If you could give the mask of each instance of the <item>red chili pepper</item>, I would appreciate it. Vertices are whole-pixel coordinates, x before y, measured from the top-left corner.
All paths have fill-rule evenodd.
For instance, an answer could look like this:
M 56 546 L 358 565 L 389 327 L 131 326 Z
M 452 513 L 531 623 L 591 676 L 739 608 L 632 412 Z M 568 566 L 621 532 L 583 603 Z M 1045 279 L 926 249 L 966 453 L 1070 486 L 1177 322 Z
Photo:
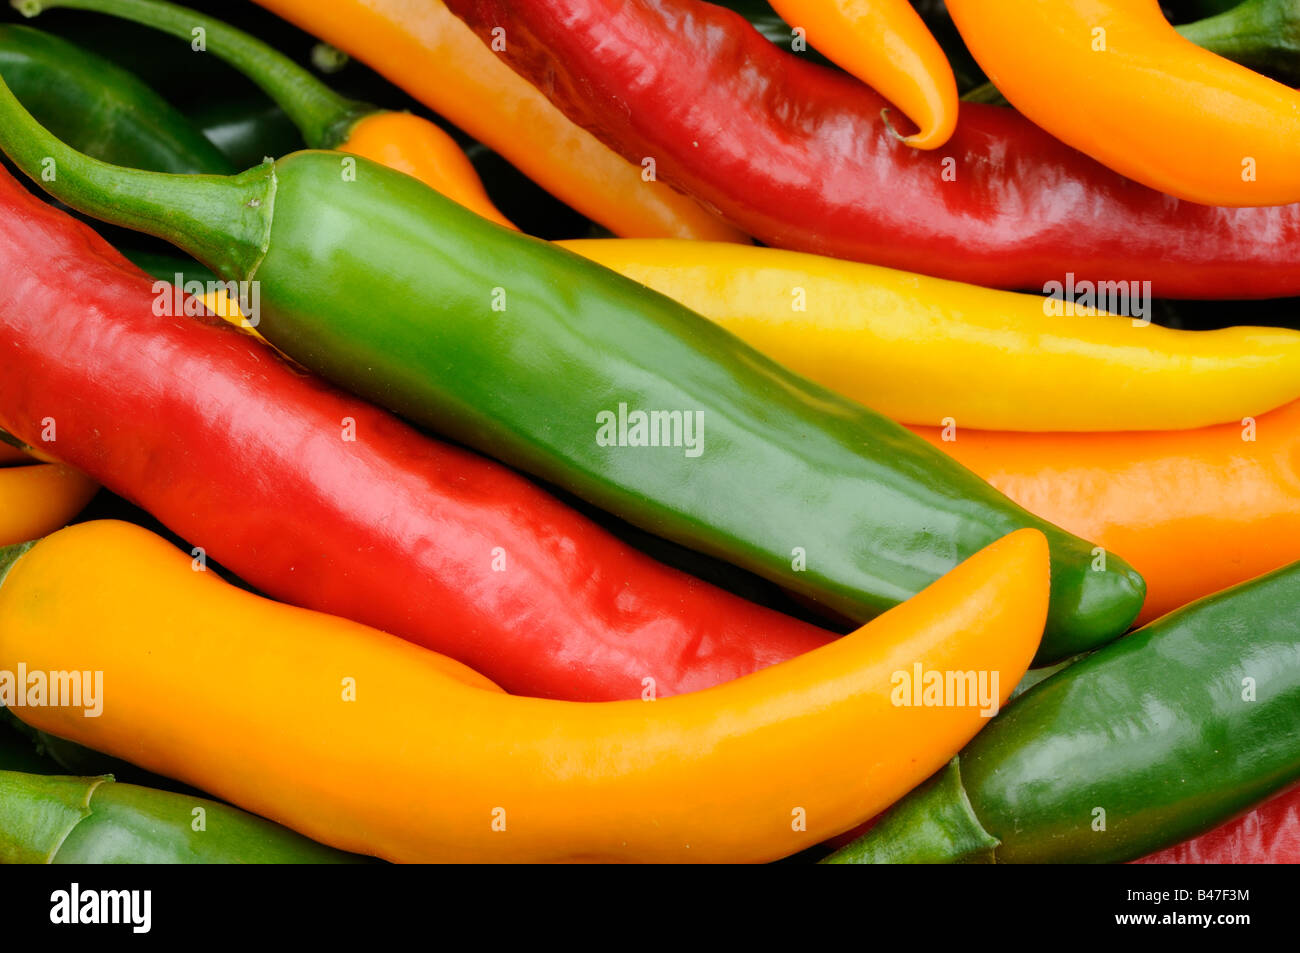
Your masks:
M 1291 864 L 1300 863 L 1300 787 L 1296 787 L 1278 795 L 1251 811 L 1196 838 L 1132 862 L 1140 864 L 1207 864 L 1248 863 Z
M 157 315 L 155 284 L 86 227 L 40 202 L 0 170 L 0 408 L 0 427 L 85 472 L 140 505 L 195 546 L 275 599 L 358 620 L 459 659 L 512 692 L 579 700 L 660 697 L 716 685 L 822 645 L 830 634 L 695 579 L 647 557 L 507 468 L 421 435 L 386 413 L 295 370 L 260 342 L 215 318 Z
M 925 153 L 900 144 L 880 116 L 887 102 L 855 79 L 781 51 L 732 11 L 696 0 L 448 0 L 448 6 L 488 42 L 500 27 L 493 49 L 576 122 L 637 163 L 653 158 L 656 175 L 718 209 L 735 224 L 770 245 L 863 261 L 995 287 L 1041 288 L 1050 281 L 1151 280 L 1153 293 L 1169 297 L 1269 297 L 1300 293 L 1300 204 L 1270 208 L 1222 209 L 1181 202 L 1125 179 L 1058 141 L 1009 109 L 963 103 L 956 133 L 944 148 Z

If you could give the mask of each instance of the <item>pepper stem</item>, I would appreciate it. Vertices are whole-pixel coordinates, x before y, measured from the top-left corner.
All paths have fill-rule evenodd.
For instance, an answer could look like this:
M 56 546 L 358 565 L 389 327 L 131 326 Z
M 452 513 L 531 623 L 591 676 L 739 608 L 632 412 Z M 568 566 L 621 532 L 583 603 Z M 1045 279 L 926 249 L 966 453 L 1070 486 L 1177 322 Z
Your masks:
M 88 157 L 59 140 L 34 119 L 0 77 L 0 147 L 18 167 L 51 195 L 85 214 L 165 239 L 193 255 L 227 280 L 249 280 L 267 251 L 276 178 L 274 163 L 268 162 L 235 176 L 166 174 L 120 167 Z
M 68 8 L 96 12 L 132 21 L 187 40 L 196 51 L 209 51 L 249 78 L 283 109 L 302 134 L 305 142 L 312 148 L 333 149 L 344 143 L 358 119 L 378 111 L 376 107 L 337 94 L 308 71 L 270 46 L 244 32 L 199 12 L 161 0 L 12 0 L 12 5 L 25 16 L 34 17 L 45 9 Z
M 961 781 L 959 758 L 955 758 L 927 782 L 900 801 L 867 833 L 821 862 L 830 864 L 931 863 L 994 863 L 999 840 L 985 830 L 975 813 Z

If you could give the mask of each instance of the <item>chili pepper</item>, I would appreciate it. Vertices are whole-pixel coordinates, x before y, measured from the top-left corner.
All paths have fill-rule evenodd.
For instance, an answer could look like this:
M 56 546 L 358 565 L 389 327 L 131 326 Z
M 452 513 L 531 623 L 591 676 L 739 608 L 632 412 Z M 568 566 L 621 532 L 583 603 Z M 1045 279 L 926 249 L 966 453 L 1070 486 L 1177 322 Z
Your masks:
M 1179 27 L 1178 32 L 1186 39 L 1218 55 L 1257 70 L 1295 80 L 1300 78 L 1300 6 L 1293 0 L 1246 0 L 1223 12 Z
M 918 133 L 902 138 L 903 144 L 922 149 L 937 149 L 946 143 L 955 129 L 958 111 L 958 98 L 955 78 L 946 56 L 917 13 L 906 0 L 873 0 L 867 4 L 850 0 L 771 0 L 772 7 L 787 21 L 802 28 L 815 38 L 821 53 L 896 104 L 918 128 Z
M 959 91 L 969 90 L 985 82 L 986 78 L 968 51 L 947 11 L 944 0 L 912 0 L 912 5 L 943 50 L 951 65 Z
M 991 81 L 1022 114 L 1065 142 L 1133 180 L 1179 198 L 1208 205 L 1267 206 L 1295 203 L 1300 195 L 1300 93 L 1202 49 L 1178 34 L 1154 0 L 1115 2 L 1080 0 L 1030 5 L 1014 0 L 953 0 L 947 5 L 962 36 Z
M 424 118 L 405 113 L 383 110 L 336 94 L 307 71 L 263 42 L 218 20 L 186 8 L 157 0 L 17 0 L 15 6 L 30 18 L 49 8 L 68 8 L 98 12 L 140 23 L 190 41 L 194 28 L 204 30 L 206 49 L 250 78 L 290 116 L 310 148 L 338 150 L 370 158 L 412 176 L 486 218 L 514 228 L 493 205 L 468 158 L 449 135 Z
M 33 115 L 62 138 L 112 163 L 164 172 L 195 172 L 228 173 L 234 168 L 219 150 L 180 114 L 133 75 L 90 52 L 57 37 L 25 26 L 5 24 L 0 25 L 0 74 Z
M 514 692 L 582 699 L 658 697 L 715 685 L 826 643 L 829 633 L 741 600 L 643 556 L 510 470 L 418 434 L 374 407 L 330 389 L 290 367 L 260 343 L 210 317 L 157 314 L 155 285 L 85 227 L 34 198 L 8 176 L 0 175 L 0 297 L 0 427 L 38 444 L 43 418 L 55 421 L 57 440 L 40 444 L 145 509 L 211 557 L 274 598 L 352 618 L 457 656 Z
M 66 524 L 82 510 L 99 488 L 94 482 L 71 468 L 55 464 L 36 464 L 27 466 L 0 467 L 0 545 L 13 544 L 46 534 Z
M 804 58 L 827 65 L 833 65 L 825 57 L 821 55 L 809 41 L 805 31 L 803 35 L 799 34 L 775 12 L 767 0 L 728 0 L 720 5 L 735 11 L 741 15 L 762 35 L 770 42 L 782 48 L 798 54 Z
M 191 122 L 228 157 L 237 168 L 244 168 L 256 164 L 268 156 L 282 155 L 302 148 L 304 144 L 300 133 L 282 109 L 263 97 L 214 101 L 190 110 L 188 116 Z
M 1300 863 L 1300 786 L 1275 796 L 1252 811 L 1196 838 L 1147 856 L 1133 862 L 1144 864 Z
M 544 96 L 513 74 L 480 45 L 439 0 L 334 0 L 326 5 L 315 0 L 257 0 L 263 6 L 362 61 L 476 139 L 503 155 L 524 173 L 583 214 L 618 234 L 633 237 L 676 237 L 744 242 L 744 236 L 690 199 L 651 177 L 647 168 L 629 163 L 567 120 Z
M 1112 862 L 1135 858 L 1210 829 L 1300 777 L 1300 567 L 1299 563 L 1203 599 L 1099 650 L 1032 688 L 991 722 L 936 779 L 902 801 L 861 840 L 832 856 L 835 862 Z
M 573 703 L 508 696 L 457 663 L 363 626 L 271 602 L 192 571 L 189 558 L 133 524 L 103 521 L 62 530 L 13 558 L 0 586 L 0 666 L 25 661 L 29 671 L 100 670 L 119 698 L 94 719 L 69 705 L 14 708 L 30 724 L 187 781 L 328 844 L 397 861 L 537 861 L 615 859 L 650 861 L 761 861 L 786 856 L 868 818 L 938 767 L 976 732 L 1024 672 L 1038 642 L 1048 603 L 1048 554 L 1041 533 L 1020 531 L 986 548 L 913 599 L 847 637 L 778 666 L 712 689 L 655 702 Z M 983 672 L 978 689 L 943 706 L 903 704 L 898 675 Z M 237 671 L 241 691 L 228 690 Z
M 1086 314 L 1069 302 L 976 287 L 865 265 L 766 248 L 665 240 L 585 240 L 560 244 L 663 294 L 708 317 L 787 368 L 906 424 L 937 424 L 951 418 L 959 427 L 1022 431 L 1097 431 L 1172 430 L 1240 420 L 1300 398 L 1300 332 L 1285 329 L 1233 328 L 1210 332 L 1176 331 L 1108 315 Z M 1150 322 L 1150 302 L 1132 301 Z
M 260 338 L 255 329 L 241 309 L 237 295 L 232 297 L 229 288 L 209 269 L 191 259 L 142 249 L 121 249 L 123 256 L 137 267 L 160 281 L 168 282 L 183 287 L 195 282 L 203 286 L 203 293 L 192 296 L 201 299 L 207 311 L 226 320 L 232 325 Z
M 1047 533 L 1054 554 L 1053 605 L 1043 650 L 1045 662 L 1106 641 L 1126 628 L 1143 601 L 1142 579 L 1118 558 L 1094 568 L 1093 546 L 1036 519 L 891 421 L 791 374 L 692 312 L 570 252 L 484 221 L 411 178 L 358 158 L 355 181 L 344 181 L 335 153 L 302 152 L 232 178 L 160 176 L 101 164 L 71 150 L 35 124 L 0 84 L 0 145 L 27 171 L 53 155 L 61 174 L 41 187 L 85 212 L 167 238 L 229 280 L 255 280 L 260 288 L 260 334 L 296 361 L 351 390 L 555 485 L 656 534 L 733 563 L 855 619 L 868 618 L 909 597 L 979 548 L 1017 528 L 1036 527 Z M 649 466 L 651 411 L 660 427 Z
M 454 0 L 448 5 L 488 40 L 499 26 L 511 37 L 499 55 L 544 90 L 565 113 L 628 157 L 654 156 L 658 177 L 692 194 L 768 245 L 878 264 L 992 287 L 1042 289 L 1049 282 L 1150 280 L 1156 296 L 1207 298 L 1272 297 L 1300 293 L 1300 207 L 1230 211 L 1182 203 L 1136 185 L 1068 147 L 1009 110 L 963 104 L 957 131 L 944 150 L 922 153 L 899 145 L 879 116 L 887 102 L 852 78 L 777 50 L 733 12 L 694 0 Z
M 355 863 L 366 860 L 324 847 L 278 825 L 215 801 L 116 782 L 111 776 L 91 777 L 49 776 L 0 769 L 0 862 L 76 864 L 139 863 L 159 864 L 210 863 Z
M 1192 10 L 1200 10 L 1205 18 L 1177 26 L 1176 30 L 1184 38 L 1213 53 L 1261 72 L 1293 81 L 1300 77 L 1300 13 L 1294 0 L 1247 0 L 1241 3 L 1231 0 L 1227 3 L 1187 4 Z M 1007 101 L 992 83 L 986 83 L 962 96 L 965 101 L 1009 105 Z
M 1147 599 L 1138 620 L 1140 624 L 1202 597 L 1300 559 L 1300 401 L 1257 418 L 1191 431 L 1163 433 L 1080 434 L 1018 434 L 955 429 L 948 441 L 940 428 L 916 428 L 916 432 L 1034 513 L 1131 560 L 1147 582 Z

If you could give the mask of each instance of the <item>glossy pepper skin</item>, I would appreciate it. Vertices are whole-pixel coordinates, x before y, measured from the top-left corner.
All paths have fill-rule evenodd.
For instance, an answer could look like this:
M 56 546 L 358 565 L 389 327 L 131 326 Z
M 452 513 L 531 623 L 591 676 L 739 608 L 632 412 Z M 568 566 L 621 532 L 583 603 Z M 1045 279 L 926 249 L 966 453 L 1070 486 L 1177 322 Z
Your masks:
M 289 830 L 228 805 L 209 800 L 115 782 L 111 776 L 83 777 L 55 776 L 0 770 L 0 863 L 101 864 L 246 864 L 325 864 L 365 862 L 360 858 L 318 844 Z
M 957 130 L 945 149 L 922 153 L 899 143 L 879 115 L 886 101 L 854 79 L 775 48 L 733 12 L 695 0 L 454 0 L 448 5 L 486 39 L 497 25 L 506 28 L 511 39 L 499 56 L 540 87 L 573 120 L 628 157 L 655 156 L 658 176 L 695 196 L 768 245 L 892 267 L 991 287 L 1039 290 L 1073 272 L 1077 280 L 1151 281 L 1155 296 L 1207 298 L 1272 297 L 1300 293 L 1300 206 L 1234 211 L 1183 203 L 1138 186 L 1064 145 L 1011 110 L 963 103 Z
M 1144 623 L 1197 599 L 1300 560 L 1300 401 L 1267 414 L 1240 422 L 1182 432 L 1094 434 L 1023 434 L 955 429 L 955 440 L 946 440 L 941 428 L 914 428 L 916 432 L 1032 512 L 1129 559 L 1147 582 L 1147 597 L 1137 622 Z
M 948 141 L 957 125 L 957 82 L 947 58 L 919 14 L 904 0 L 772 0 L 772 7 L 786 21 L 802 28 L 823 55 L 903 110 L 919 131 L 901 139 L 906 145 L 921 150 L 935 150 Z
M 355 623 L 271 602 L 192 570 L 189 557 L 135 525 L 100 520 L 49 536 L 13 561 L 0 586 L 0 667 L 25 659 L 31 670 L 91 669 L 118 688 L 118 700 L 95 719 L 70 706 L 14 709 L 29 724 L 171 775 L 333 846 L 398 861 L 548 861 L 751 862 L 784 857 L 856 825 L 896 799 L 943 763 L 985 724 L 983 699 L 1005 700 L 1033 656 L 1047 607 L 1049 565 L 1045 540 L 1033 530 L 1015 533 L 980 552 L 913 599 L 846 637 L 796 659 L 711 689 L 649 703 L 638 700 L 592 704 L 514 697 L 450 660 Z M 896 673 L 921 671 L 987 671 L 980 701 L 929 707 L 895 704 Z M 356 701 L 340 700 L 350 678 Z
M 1106 431 L 1173 430 L 1240 420 L 1300 398 L 1300 330 L 1237 327 L 1208 332 L 1178 331 L 1117 316 L 1068 312 L 1049 314 L 1043 298 L 988 289 L 872 266 L 768 248 L 682 241 L 597 239 L 560 242 L 563 246 L 662 293 L 721 325 L 780 364 L 903 424 L 938 425 L 949 417 L 961 428 L 1020 431 Z
M 1001 863 L 1128 861 L 1210 829 L 1300 778 L 1300 562 L 1201 600 L 1101 649 L 1035 686 L 997 716 L 938 778 L 905 799 L 860 840 L 833 855 L 832 862 L 994 861 Z
M 1124 630 L 1141 607 L 1142 579 L 1117 557 L 1097 566 L 1092 546 L 1035 518 L 889 420 L 791 374 L 692 311 L 571 253 L 484 220 L 409 177 L 358 159 L 355 182 L 343 180 L 338 153 L 301 152 L 234 177 L 163 177 L 105 165 L 68 149 L 35 124 L 0 84 L 0 143 L 23 169 L 36 169 L 44 155 L 57 156 L 61 177 L 45 188 L 81 210 L 171 240 L 228 280 L 258 280 L 263 308 L 258 332 L 295 360 L 354 392 L 554 484 L 657 535 L 740 566 L 852 618 L 869 618 L 919 591 L 967 556 L 1016 528 L 1034 527 L 1046 533 L 1053 551 L 1053 599 L 1041 660 L 1049 661 L 1107 641 Z M 620 421 L 629 409 L 682 414 L 673 446 L 634 446 Z M 698 429 L 693 443 L 684 427 L 688 414 Z
M 651 688 L 659 697 L 711 686 L 823 645 L 830 633 L 737 598 L 642 555 L 515 473 L 467 452 L 424 437 L 374 407 L 330 388 L 284 363 L 261 343 L 214 318 L 155 315 L 155 282 L 131 266 L 91 231 L 38 200 L 5 174 L 0 179 L 0 341 L 0 426 L 35 445 L 55 448 L 60 457 L 142 507 L 239 576 L 277 599 L 352 618 L 462 658 L 513 692 L 588 700 L 639 698 Z M 42 418 L 57 421 L 57 442 L 41 444 Z
M 802 28 L 821 53 L 897 105 L 919 129 L 901 140 L 907 145 L 919 149 L 937 149 L 946 143 L 956 127 L 959 104 L 955 77 L 946 56 L 920 16 L 907 0 L 773 0 L 772 7 L 787 22 Z
M 640 156 L 630 163 L 573 124 L 540 93 L 509 70 L 472 38 L 465 26 L 438 0 L 258 0 L 259 4 L 366 63 L 416 99 L 498 153 L 556 197 L 618 235 L 630 237 L 672 237 L 746 242 L 744 235 L 665 183 L 645 180 Z
M 0 74 L 26 108 L 46 126 L 74 146 L 116 164 L 168 173 L 229 173 L 235 169 L 216 146 L 175 109 L 132 74 L 93 53 L 60 38 L 26 26 L 5 23 L 0 26 Z
M 367 157 L 412 176 L 490 220 L 513 227 L 490 200 L 470 160 L 448 134 L 423 117 L 384 110 L 337 95 L 305 69 L 258 39 L 202 13 L 158 0 L 21 0 L 20 10 L 30 17 L 50 8 L 73 8 L 121 17 L 190 40 L 194 29 L 205 30 L 206 50 L 241 71 L 287 111 L 302 133 L 305 143 L 312 148 L 333 149 Z
M 20 543 L 47 534 L 64 525 L 81 511 L 98 490 L 98 485 L 84 475 L 64 465 L 48 463 L 38 464 L 33 461 L 31 465 L 0 466 L 0 547 Z
M 1177 28 L 1183 37 L 1212 52 L 1254 69 L 1284 77 L 1293 82 L 1300 80 L 1300 6 L 1292 0 L 1246 0 L 1214 15 Z
M 947 7 L 972 53 L 997 88 L 1023 115 L 1070 145 L 1133 180 L 1182 200 L 1214 206 L 1277 206 L 1300 201 L 1300 93 L 1204 49 L 1180 35 L 1165 18 L 1156 0 L 1063 0 L 1048 4 L 1028 4 L 1015 0 L 952 0 Z
M 1293 864 L 1300 863 L 1300 786 L 1275 796 L 1250 812 L 1198 837 L 1134 861 L 1143 864 L 1205 864 L 1250 863 Z
M 229 158 L 236 168 L 246 168 L 261 161 L 268 155 L 280 155 L 301 149 L 304 145 L 301 135 L 284 111 L 261 96 L 254 95 L 204 103 L 193 108 L 187 115 L 191 122 Z
M 1293 0 L 1226 0 L 1222 3 L 1184 4 L 1174 9 L 1178 12 L 1200 14 L 1203 18 L 1175 26 L 1179 35 L 1212 53 L 1293 84 L 1300 79 L 1300 6 Z M 964 97 L 973 101 L 1006 104 L 1006 100 L 992 83 L 988 83 Z

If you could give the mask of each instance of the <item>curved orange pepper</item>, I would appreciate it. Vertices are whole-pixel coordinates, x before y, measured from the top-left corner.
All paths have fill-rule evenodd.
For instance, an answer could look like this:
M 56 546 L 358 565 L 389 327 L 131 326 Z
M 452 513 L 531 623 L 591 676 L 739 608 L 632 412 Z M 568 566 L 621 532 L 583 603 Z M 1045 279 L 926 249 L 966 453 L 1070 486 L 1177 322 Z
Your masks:
M 643 180 L 643 172 L 567 119 L 554 105 L 506 65 L 438 0 L 257 0 L 260 4 L 316 36 L 362 60 L 417 99 L 502 156 L 557 197 L 615 233 L 627 237 L 674 237 L 747 242 L 746 236 L 664 182 Z
M 1034 434 L 956 430 L 955 441 L 945 442 L 939 429 L 916 426 L 913 430 L 1034 513 L 1127 559 L 1147 581 L 1147 596 L 1137 626 L 1199 598 L 1300 560 L 1300 405 L 1298 401 L 1254 419 L 1252 424 L 1225 424 L 1189 431 L 1097 434 Z
M 974 555 L 928 588 L 850 635 L 783 663 L 708 690 L 652 701 L 585 703 L 510 696 L 468 683 L 473 673 L 450 674 L 446 658 L 346 620 L 275 603 L 226 584 L 156 536 L 131 524 L 103 521 L 72 526 L 36 544 L 0 575 L 0 669 L 102 671 L 106 699 L 97 718 L 76 707 L 14 707 L 14 715 L 39 728 L 180 779 L 326 843 L 398 861 L 765 861 L 798 852 L 873 816 L 943 765 L 985 722 L 980 700 L 957 697 L 957 680 L 968 672 L 999 705 L 1006 700 L 1036 651 L 1046 616 L 1050 575 L 1046 539 L 1035 529 L 1015 532 Z M 950 692 L 930 692 L 935 672 Z
M 1055 0 L 1043 3 L 1020 0 L 948 0 L 947 8 L 977 62 L 1012 105 L 1056 137 L 1133 180 L 1182 199 L 1214 206 L 1266 206 L 1300 202 L 1300 93 L 1184 40 L 1164 17 L 1157 0 Z
M 79 472 L 61 464 L 46 463 L 0 468 L 0 546 L 7 546 L 39 538 L 64 526 L 84 508 L 98 489 L 98 485 Z
M 449 198 L 494 222 L 512 228 L 516 228 L 491 201 L 473 165 L 457 143 L 446 132 L 424 118 L 407 113 L 381 111 L 361 118 L 351 129 L 346 138 L 337 148 L 341 151 L 361 156 L 418 179 Z
M 919 132 L 900 141 L 919 149 L 935 149 L 946 143 L 956 128 L 959 100 L 955 77 L 947 57 L 916 10 L 905 0 L 771 0 L 771 6 L 791 26 L 805 29 L 808 40 L 823 55 L 882 94 L 901 109 L 919 128 Z

